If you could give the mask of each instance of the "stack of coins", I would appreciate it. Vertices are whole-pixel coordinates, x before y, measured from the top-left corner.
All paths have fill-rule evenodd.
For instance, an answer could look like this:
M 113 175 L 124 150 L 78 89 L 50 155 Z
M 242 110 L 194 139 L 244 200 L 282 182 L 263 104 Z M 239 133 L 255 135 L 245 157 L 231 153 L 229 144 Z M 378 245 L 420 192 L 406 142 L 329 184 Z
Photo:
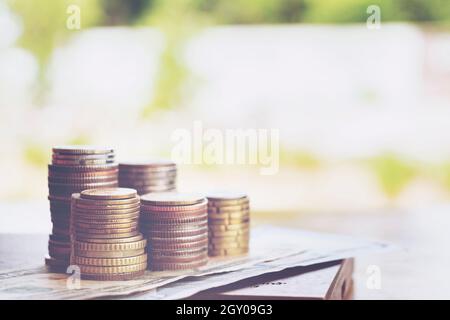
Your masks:
M 209 256 L 222 256 L 239 255 L 247 253 L 249 248 L 249 234 L 250 218 L 249 199 L 245 194 L 230 192 L 219 192 L 217 193 L 212 193 L 207 196 L 208 202 L 208 226 L 209 244 L 208 248 Z
M 64 147 L 53 147 L 52 163 L 48 167 L 48 180 L 51 220 L 53 224 L 52 234 L 50 234 L 48 243 L 49 255 L 45 260 L 50 271 L 57 272 L 65 272 L 69 263 L 71 247 L 70 246 L 70 236 L 69 231 L 71 194 L 83 191 L 81 190 L 99 187 L 117 187 L 118 183 L 118 168 L 114 161 L 114 151 L 110 148 L 86 146 L 62 146 Z
M 140 200 L 135 190 L 123 188 L 107 188 L 86 190 L 72 196 L 72 210 L 71 231 L 73 246 L 71 264 L 79 266 L 81 274 L 81 278 L 95 280 L 127 280 L 143 274 L 147 266 L 146 241 L 140 232 L 138 227 L 140 207 Z
M 203 196 L 191 194 L 173 193 L 151 193 L 141 197 L 141 220 L 140 224 L 141 230 L 147 238 L 148 242 L 148 248 L 149 269 L 156 271 L 171 270 L 183 270 L 196 268 L 206 264 L 208 255 L 207 250 L 208 241 L 207 216 L 207 201 Z
M 174 162 L 167 160 L 152 160 L 154 161 L 138 162 L 123 162 L 119 163 L 119 185 L 120 187 L 136 189 L 139 195 L 155 192 L 163 192 L 174 191 L 176 188 L 176 178 L 177 170 L 176 165 Z

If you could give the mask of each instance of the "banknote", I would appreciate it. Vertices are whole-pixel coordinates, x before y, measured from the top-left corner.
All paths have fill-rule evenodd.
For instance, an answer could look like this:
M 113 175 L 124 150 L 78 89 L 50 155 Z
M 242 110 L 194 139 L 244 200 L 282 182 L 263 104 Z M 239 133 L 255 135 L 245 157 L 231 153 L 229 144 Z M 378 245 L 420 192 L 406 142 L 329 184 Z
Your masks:
M 44 266 L 31 266 L 27 268 L 0 271 L 0 299 L 84 299 L 120 297 L 132 297 L 150 299 L 176 299 L 186 297 L 199 291 L 269 272 L 275 271 L 294 266 L 302 266 L 355 256 L 359 254 L 392 249 L 394 245 L 369 240 L 365 240 L 344 236 L 311 232 L 297 229 L 292 229 L 269 226 L 263 226 L 251 230 L 250 251 L 248 255 L 232 258 L 212 258 L 206 266 L 186 272 L 153 272 L 147 271 L 145 275 L 135 280 L 125 281 L 96 281 L 80 280 L 74 283 L 74 275 L 48 273 Z
M 268 227 L 267 230 L 274 234 L 286 244 L 292 245 L 296 244 L 306 249 L 271 261 L 265 261 L 260 263 L 256 263 L 248 267 L 226 273 L 219 273 L 185 278 L 163 286 L 149 292 L 133 296 L 133 299 L 144 299 L 165 300 L 180 299 L 188 297 L 204 290 L 222 286 L 245 279 L 258 276 L 263 274 L 281 271 L 288 268 L 302 266 L 308 266 L 325 262 L 360 256 L 366 254 L 380 252 L 384 252 L 401 249 L 393 244 L 354 238 L 346 236 L 318 233 L 285 228 Z

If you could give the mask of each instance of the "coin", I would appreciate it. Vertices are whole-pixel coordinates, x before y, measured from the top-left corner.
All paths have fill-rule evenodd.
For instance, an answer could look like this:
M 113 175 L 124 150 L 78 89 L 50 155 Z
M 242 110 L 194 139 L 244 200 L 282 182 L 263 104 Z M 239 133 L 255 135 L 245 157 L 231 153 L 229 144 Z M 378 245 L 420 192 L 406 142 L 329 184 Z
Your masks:
M 168 237 L 160 237 L 156 236 L 152 237 L 147 241 L 152 244 L 152 245 L 156 243 L 160 243 L 161 245 L 169 243 L 171 244 L 192 243 L 200 241 L 203 241 L 208 238 L 206 233 L 202 233 L 204 234 L 190 235 L 189 236 L 183 235 L 172 235 Z
M 84 265 L 80 264 L 78 265 L 82 274 L 84 273 L 91 274 L 115 274 L 135 272 L 145 270 L 147 267 L 147 262 L 143 262 L 145 263 L 139 263 L 130 265 L 120 266 L 92 266 Z
M 208 218 L 208 222 L 211 224 L 215 224 L 219 223 L 225 225 L 240 224 L 247 223 L 251 220 L 249 220 L 249 216 L 245 217 L 246 216 L 239 218 L 230 218 L 226 217 L 218 219 L 216 218 Z
M 80 194 L 81 198 L 92 199 L 96 200 L 123 199 L 132 198 L 137 196 L 136 190 L 127 188 L 104 188 L 100 189 L 83 190 Z
M 92 174 L 98 171 L 103 172 L 103 171 L 112 170 L 116 171 L 118 168 L 117 164 L 113 163 L 109 164 L 97 165 L 87 165 L 71 166 L 48 164 L 49 171 L 51 171 L 56 173 L 58 172 L 63 173 L 80 173 L 82 172 L 86 174 L 88 173 Z
M 245 222 L 247 223 L 237 224 L 233 224 L 229 225 L 223 224 L 221 223 L 216 225 L 210 223 L 209 226 L 209 230 L 211 230 L 213 232 L 227 231 L 236 230 L 245 229 L 249 228 L 249 222 Z
M 74 224 L 75 228 L 96 229 L 117 229 L 130 228 L 137 227 L 138 225 L 138 220 L 134 220 L 134 221 L 126 223 L 113 223 L 109 224 L 101 223 L 101 224 L 96 222 L 92 223 L 85 223 L 76 221 Z
M 213 213 L 221 213 L 234 212 L 245 211 L 249 211 L 249 207 L 248 203 L 243 205 L 223 206 L 212 206 L 208 205 L 208 212 Z
M 117 244 L 130 243 L 141 240 L 143 239 L 143 235 L 139 233 L 138 235 L 131 237 L 122 238 L 108 239 L 100 239 L 88 238 L 80 240 L 79 239 L 75 239 L 75 241 L 82 242 L 100 244 Z
M 186 237 L 202 235 L 207 234 L 207 228 L 201 229 L 186 230 L 180 231 L 167 231 L 151 230 L 140 228 L 141 232 L 145 234 L 148 238 L 153 240 L 155 238 L 171 238 Z
M 157 256 L 153 255 L 151 260 L 150 263 L 151 265 L 155 264 L 164 263 L 193 263 L 207 259 L 208 253 L 206 249 L 205 251 L 199 254 L 192 255 L 178 256 Z
M 56 183 L 50 182 L 48 183 L 49 189 L 53 190 L 58 189 L 75 189 L 86 188 L 90 189 L 91 188 L 95 188 L 108 187 L 112 185 L 117 185 L 117 181 L 115 180 L 111 180 L 109 181 L 98 182 L 84 183 L 79 184 L 71 183 L 66 184 L 62 183 Z
M 83 160 L 85 159 L 75 160 L 65 160 L 53 159 L 51 164 L 58 165 L 76 166 L 83 165 L 103 165 L 107 164 L 114 163 L 114 159 L 110 159 L 98 160 L 89 159 Z
M 145 249 L 147 242 L 147 240 L 142 238 L 139 240 L 122 243 L 94 243 L 75 241 L 74 244 L 74 249 L 84 251 L 130 251 L 140 249 Z
M 90 228 L 79 227 L 78 225 L 74 226 L 73 231 L 77 234 L 84 234 L 95 235 L 95 237 L 102 235 L 104 235 L 108 238 L 109 237 L 114 237 L 111 235 L 115 234 L 131 233 L 138 230 L 137 226 L 125 228 L 106 228 L 102 229 Z
M 105 170 L 85 171 L 87 172 L 79 171 L 71 172 L 57 171 L 49 170 L 48 175 L 49 178 L 74 180 L 78 180 L 101 179 L 106 179 L 107 177 L 111 177 L 118 178 L 118 168 L 111 168 Z
M 190 217 L 190 216 L 186 217 L 176 218 L 169 217 L 162 219 L 158 217 L 146 216 L 144 221 L 153 225 L 165 225 L 169 224 L 173 225 L 188 223 L 199 223 L 203 221 L 207 222 L 208 215 L 204 213 L 203 215 L 199 215 Z
M 193 249 L 201 247 L 206 247 L 208 244 L 208 239 L 206 238 L 201 239 L 203 240 L 198 241 L 183 243 L 174 242 L 160 241 L 152 241 L 151 244 L 151 248 L 156 250 L 157 249 L 172 250 Z
M 175 270 L 185 270 L 198 268 L 203 266 L 207 264 L 208 259 L 206 258 L 199 261 L 192 262 L 188 263 L 149 263 L 149 265 L 150 269 L 154 271 Z
M 223 239 L 215 238 L 209 239 L 209 246 L 216 247 L 220 247 L 224 248 L 236 246 L 241 246 L 248 247 L 249 243 L 249 236 L 245 236 L 247 237 L 235 238 L 221 238 Z
M 154 211 L 150 212 L 143 210 L 141 210 L 141 216 L 143 220 L 149 220 L 147 221 L 158 220 L 165 220 L 182 219 L 186 219 L 203 217 L 207 216 L 205 208 L 200 210 L 194 211 L 180 211 L 182 212 L 168 211 L 165 212 L 161 211 L 160 212 Z
M 151 193 L 160 192 L 160 193 L 165 192 L 176 192 L 176 188 L 171 186 L 165 189 L 155 190 L 156 189 L 145 188 L 141 188 L 137 187 L 135 188 L 137 191 L 139 195 L 143 195 Z
M 241 212 L 236 212 L 222 213 L 218 214 L 210 213 L 208 215 L 208 219 L 211 220 L 215 220 L 234 219 L 248 219 L 249 217 L 249 211 L 243 211 Z
M 137 235 L 140 233 L 137 231 L 132 231 L 128 232 L 120 233 L 100 234 L 96 234 L 83 232 L 76 232 L 74 236 L 76 240 L 83 241 L 87 239 L 108 239 L 125 238 L 132 237 Z
M 173 211 L 178 212 L 204 210 L 208 209 L 207 208 L 206 203 L 207 203 L 205 199 L 204 201 L 191 205 L 176 206 L 170 205 L 172 206 L 151 205 L 147 205 L 144 201 L 142 204 L 142 210 L 146 212 L 152 212 L 150 213 L 157 212 L 155 213 L 162 212 L 171 212 Z
M 134 218 L 139 215 L 139 210 L 135 209 L 112 210 L 100 210 L 96 209 L 92 210 L 84 210 L 77 208 L 73 208 L 73 215 L 78 217 L 96 220 L 101 219 L 119 219 Z
M 208 247 L 209 250 L 217 250 L 239 248 L 244 248 L 248 249 L 249 246 L 248 243 L 228 243 L 224 244 L 209 244 Z
M 83 145 L 68 145 L 64 146 L 56 146 L 52 148 L 53 153 L 56 154 L 70 154 L 68 155 L 76 154 L 83 155 L 102 154 L 106 154 L 114 152 L 115 151 L 111 148 L 107 147 L 107 148 L 99 146 Z
M 139 270 L 141 271 L 134 272 L 115 274 L 94 274 L 82 273 L 81 275 L 81 279 L 86 280 L 107 281 L 129 281 L 144 275 L 145 274 L 145 270 Z
M 210 249 L 208 250 L 208 254 L 211 256 L 220 256 L 235 255 L 239 255 L 248 253 L 248 248 L 231 248 L 227 249 Z
M 204 202 L 205 200 L 204 196 L 196 194 L 186 193 L 165 192 L 163 193 L 156 193 L 143 195 L 141 198 L 141 202 L 144 204 L 164 206 L 192 205 Z
M 209 234 L 215 237 L 219 237 L 236 236 L 249 233 L 249 228 L 241 228 L 243 229 L 233 230 L 221 231 L 217 231 L 209 230 Z
M 135 203 L 119 205 L 101 204 L 96 205 L 86 204 L 80 201 L 76 201 L 78 202 L 75 202 L 75 207 L 77 210 L 80 209 L 87 212 L 99 211 L 97 212 L 113 210 L 118 211 L 131 211 L 133 210 L 138 211 L 140 210 L 140 206 L 139 202 Z
M 94 200 L 81 197 L 81 195 L 79 194 L 74 194 L 73 193 L 72 198 L 77 204 L 96 207 L 97 206 L 120 206 L 118 207 L 125 205 L 135 205 L 140 204 L 140 202 L 139 197 L 133 197 L 122 199 L 102 199 L 98 200 L 98 199 Z
M 75 256 L 73 261 L 75 264 L 79 264 L 89 266 L 121 266 L 134 265 L 148 262 L 147 261 L 147 256 L 148 255 L 144 254 L 139 256 L 120 258 L 95 258 L 83 257 Z
M 45 264 L 49 272 L 64 273 L 66 272 L 67 268 L 70 264 L 69 260 L 56 259 L 52 257 L 47 256 L 46 258 L 45 256 Z
M 49 241 L 55 241 L 66 242 L 70 243 L 70 237 L 57 235 L 51 234 L 49 236 Z
M 141 255 L 145 254 L 145 249 L 141 248 L 143 249 L 124 250 L 118 251 L 96 251 L 86 250 L 74 249 L 74 256 L 96 258 L 115 258 L 132 257 Z

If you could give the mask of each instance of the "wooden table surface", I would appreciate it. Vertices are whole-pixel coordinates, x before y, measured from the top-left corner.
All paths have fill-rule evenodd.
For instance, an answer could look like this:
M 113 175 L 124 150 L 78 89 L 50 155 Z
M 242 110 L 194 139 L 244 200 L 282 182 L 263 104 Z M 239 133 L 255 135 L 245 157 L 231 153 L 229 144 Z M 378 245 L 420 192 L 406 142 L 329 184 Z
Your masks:
M 395 252 L 358 257 L 355 261 L 354 283 L 354 299 L 450 299 L 450 281 L 447 276 L 450 265 L 450 205 L 440 205 L 435 207 L 401 211 L 395 210 L 387 210 L 382 212 L 341 214 L 274 215 L 269 218 L 254 217 L 253 225 L 269 223 L 311 230 L 346 234 L 392 242 L 405 249 Z M 46 207 L 43 203 L 42 205 L 0 205 L 0 270 L 42 261 L 47 251 L 47 226 L 36 226 L 37 221 L 50 219 Z M 375 276 L 379 281 L 380 287 L 372 285 Z M 32 230 L 40 233 L 30 234 Z M 24 235 L 21 231 L 29 233 Z

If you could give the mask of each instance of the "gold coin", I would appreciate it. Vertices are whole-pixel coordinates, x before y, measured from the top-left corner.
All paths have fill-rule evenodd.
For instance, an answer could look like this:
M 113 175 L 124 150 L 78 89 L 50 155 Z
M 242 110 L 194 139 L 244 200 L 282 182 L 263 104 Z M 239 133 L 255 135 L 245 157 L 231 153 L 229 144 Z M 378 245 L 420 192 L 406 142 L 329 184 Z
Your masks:
M 249 205 L 243 205 L 223 206 L 218 206 L 216 207 L 208 205 L 208 212 L 215 213 L 223 213 L 232 212 L 247 211 L 250 209 Z
M 209 224 L 209 230 L 213 231 L 211 232 L 230 231 L 244 229 L 248 229 L 249 227 L 249 222 L 245 222 L 247 223 L 229 225 L 223 224 Z
M 147 267 L 147 262 L 143 262 L 145 263 L 140 263 L 131 265 L 121 266 L 114 266 L 108 267 L 98 266 L 78 265 L 82 274 L 84 273 L 91 274 L 117 274 L 135 272 L 145 270 Z
M 109 237 L 113 235 L 120 234 L 129 233 L 134 232 L 138 230 L 138 227 L 136 226 L 125 228 L 110 228 L 98 229 L 90 227 L 88 228 L 83 228 L 76 226 L 74 226 L 72 230 L 77 234 L 82 233 L 82 234 L 95 235 L 95 237 L 102 235 Z
M 226 191 L 222 191 L 224 192 L 212 192 L 206 195 L 207 198 L 210 205 L 216 206 L 227 205 L 239 205 L 244 203 L 248 203 L 248 198 L 246 194 L 238 192 Z
M 209 216 L 208 221 L 209 225 L 219 224 L 226 225 L 241 224 L 250 222 L 249 221 L 249 216 L 245 217 L 237 218 L 232 218 L 226 217 L 218 219 L 216 218 L 210 218 Z
M 209 235 L 215 237 L 230 237 L 244 235 L 248 234 L 250 229 L 248 228 L 241 228 L 243 229 L 233 230 L 221 231 L 217 231 L 209 230 Z
M 214 219 L 218 220 L 227 219 L 248 219 L 250 214 L 250 212 L 248 211 L 241 211 L 243 212 L 239 212 L 219 213 L 220 214 L 213 213 L 209 213 L 208 215 L 208 219 L 214 220 Z
M 84 251 L 130 251 L 139 249 L 143 249 L 146 247 L 147 241 L 146 239 L 142 239 L 136 241 L 124 243 L 94 243 L 75 241 L 74 244 L 74 249 Z
M 248 248 L 250 244 L 246 243 L 227 243 L 225 244 L 209 244 L 208 247 L 209 250 L 220 250 L 224 249 L 241 248 Z
M 132 237 L 138 235 L 139 232 L 137 230 L 135 231 L 122 233 L 102 234 L 83 233 L 78 231 L 74 234 L 76 240 L 83 241 L 86 239 L 108 239 L 125 238 Z
M 208 252 L 209 256 L 223 256 L 240 255 L 248 253 L 249 249 L 247 248 L 231 248 L 229 249 L 209 249 Z
M 74 222 L 74 226 L 75 228 L 88 229 L 124 229 L 136 227 L 138 226 L 138 220 L 135 220 L 135 221 L 127 223 L 106 224 L 102 223 L 103 224 L 96 223 L 92 223 Z
M 212 244 L 219 244 L 238 243 L 248 243 L 249 239 L 249 233 L 241 235 L 237 236 L 223 237 L 218 237 L 210 236 L 209 239 L 209 243 Z
M 81 240 L 75 239 L 75 241 L 80 242 L 90 243 L 97 244 L 119 244 L 130 243 L 144 239 L 143 238 L 143 236 L 140 232 L 139 234 L 133 237 L 124 238 L 108 239 L 97 239 L 89 238 Z
M 93 266 L 123 266 L 139 264 L 147 262 L 147 253 L 139 256 L 120 258 L 95 258 L 81 257 L 75 256 L 73 260 L 74 264 L 79 264 Z
M 105 200 L 122 199 L 133 198 L 138 196 L 136 190 L 128 188 L 101 188 L 99 189 L 83 190 L 80 194 L 81 198 L 91 199 L 96 200 Z
M 117 258 L 132 257 L 141 255 L 145 254 L 145 250 L 144 248 L 140 249 L 117 251 L 98 251 L 82 250 L 74 248 L 74 256 L 93 258 Z
M 178 206 L 193 205 L 204 202 L 205 200 L 204 196 L 197 194 L 186 193 L 168 192 L 164 192 L 160 193 L 152 193 L 141 196 L 141 200 L 142 204 L 161 206 Z

